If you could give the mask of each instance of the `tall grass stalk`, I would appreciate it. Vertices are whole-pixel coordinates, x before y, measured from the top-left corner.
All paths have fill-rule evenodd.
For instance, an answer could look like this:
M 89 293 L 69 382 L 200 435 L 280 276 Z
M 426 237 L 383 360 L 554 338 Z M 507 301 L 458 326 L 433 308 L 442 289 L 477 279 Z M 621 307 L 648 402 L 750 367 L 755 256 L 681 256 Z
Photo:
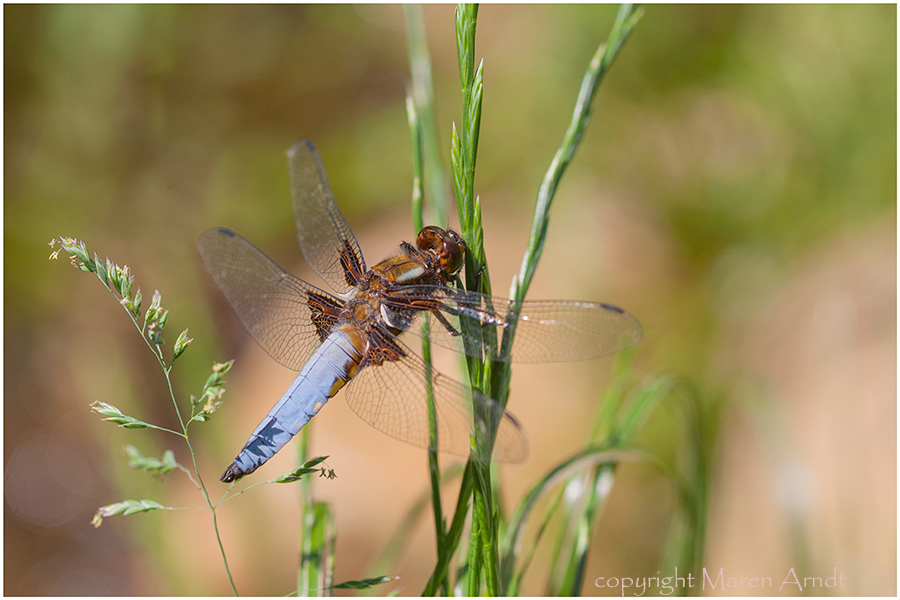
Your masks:
M 440 159 L 439 135 L 435 113 L 431 63 L 428 50 L 421 6 L 409 4 L 403 6 L 410 61 L 411 86 L 406 101 L 412 147 L 413 165 L 412 208 L 414 235 L 425 226 L 424 209 L 425 187 L 430 191 L 427 195 L 432 214 L 437 223 L 446 226 L 446 174 Z M 430 448 L 427 455 L 436 548 L 438 554 L 444 545 L 446 530 L 440 486 L 441 476 L 438 460 L 437 418 L 433 399 L 431 364 L 432 356 L 427 319 L 421 324 L 422 352 L 426 367 L 426 398 L 428 410 Z M 446 575 L 440 582 L 441 594 L 449 594 L 449 579 Z
M 421 325 L 422 351 L 426 372 L 426 399 L 428 411 L 429 445 L 427 455 L 435 533 L 436 547 L 438 551 L 442 547 L 446 527 L 444 519 L 440 490 L 440 471 L 437 454 L 438 442 L 438 425 L 432 383 L 432 361 L 429 325 L 426 319 Z M 423 204 L 423 168 L 422 145 L 423 132 L 416 105 L 412 95 L 407 95 L 407 109 L 412 142 L 413 164 L 413 174 L 412 199 L 414 228 L 417 233 L 424 227 Z M 446 577 L 440 586 L 446 595 L 450 587 Z
M 466 288 L 491 294 L 491 280 L 483 245 L 480 202 L 474 191 L 474 179 L 480 126 L 484 67 L 483 60 L 475 68 L 475 32 L 477 21 L 477 6 L 459 5 L 456 11 L 456 32 L 462 102 L 461 127 L 453 126 L 451 144 L 451 161 L 461 232 L 470 250 L 466 257 Z M 470 496 L 474 502 L 467 554 L 466 591 L 469 595 L 496 595 L 502 593 L 500 573 L 498 492 L 491 466 L 470 459 L 465 468 L 453 519 L 447 531 L 438 530 L 444 541 L 438 543 L 438 560 L 424 593 L 431 596 L 440 588 L 446 592 L 447 570 L 462 535 Z M 512 283 L 510 297 L 517 301 L 524 299 L 542 252 L 549 222 L 549 211 L 556 188 L 583 135 L 590 116 L 592 102 L 600 82 L 640 17 L 640 11 L 629 5 L 621 6 L 608 41 L 598 49 L 586 73 L 570 125 L 542 184 L 534 211 L 532 231 L 519 275 Z M 500 349 L 495 338 L 482 339 L 484 346 L 490 349 L 482 359 L 467 356 L 469 379 L 473 389 L 506 404 L 508 397 L 510 370 L 508 363 L 495 360 L 498 352 L 508 352 L 511 347 L 515 325 L 504 337 Z M 490 415 L 475 415 L 492 426 L 486 434 L 473 438 L 474 454 L 480 456 L 489 455 L 496 426 Z M 482 337 L 483 331 L 466 331 L 471 335 Z
M 590 62 L 578 94 L 572 118 L 563 139 L 542 181 L 534 211 L 531 232 L 518 276 L 514 280 L 510 289 L 510 298 L 520 301 L 524 299 L 543 251 L 549 224 L 549 213 L 557 187 L 583 136 L 590 119 L 594 99 L 600 84 L 643 14 L 643 10 L 631 4 L 622 4 L 619 9 L 610 33 L 605 43 L 601 43 Z
M 186 473 L 190 481 L 198 488 L 211 515 L 213 528 L 224 568 L 233 594 L 237 593 L 219 530 L 216 510 L 221 502 L 213 503 L 198 465 L 195 451 L 189 435 L 190 423 L 207 421 L 219 406 L 224 388 L 223 376 L 231 367 L 232 362 L 215 365 L 199 398 L 192 398 L 190 418 L 186 420 L 176 398 L 171 378 L 171 372 L 177 359 L 181 356 L 192 342 L 185 329 L 178 337 L 172 348 L 171 360 L 166 361 L 163 332 L 168 320 L 168 311 L 162 307 L 161 295 L 158 291 L 154 293 L 149 307 L 142 312 L 142 294 L 140 288 L 134 291 L 134 278 L 127 266 L 121 268 L 109 259 L 103 261 L 95 254 L 90 258 L 84 243 L 70 237 L 61 237 L 50 242 L 51 247 L 60 245 L 50 256 L 55 259 L 62 250 L 71 257 L 72 264 L 83 271 L 94 273 L 123 309 L 162 370 L 171 402 L 181 431 L 176 431 L 147 423 L 124 414 L 116 407 L 98 401 L 91 407 L 106 420 L 128 429 L 155 429 L 180 437 L 187 446 L 193 466 L 193 473 L 174 461 L 174 456 L 159 467 L 147 458 L 132 456 L 132 466 L 161 475 L 166 462 Z M 171 509 L 151 500 L 127 500 L 99 508 L 93 522 L 98 527 L 103 518 L 118 514 L 127 515 L 161 509 Z
M 108 421 L 127 429 L 150 429 L 176 436 L 184 441 L 190 453 L 193 469 L 189 469 L 177 462 L 172 450 L 166 450 L 161 459 L 143 456 L 134 446 L 126 446 L 130 467 L 159 478 L 171 471 L 180 470 L 201 493 L 206 506 L 169 507 L 150 499 L 120 501 L 99 508 L 92 522 L 98 528 L 105 518 L 117 515 L 126 516 L 146 512 L 201 508 L 210 512 L 219 552 L 232 593 L 238 595 L 219 530 L 218 509 L 223 503 L 260 485 L 302 481 L 301 490 L 303 512 L 301 564 L 297 590 L 302 593 L 316 592 L 330 594 L 337 587 L 362 589 L 390 581 L 390 577 L 379 577 L 333 585 L 334 541 L 334 520 L 326 504 L 312 502 L 308 478 L 313 472 L 333 479 L 333 470 L 318 466 L 328 457 L 319 457 L 307 460 L 308 428 L 304 428 L 298 450 L 301 454 L 302 466 L 271 480 L 256 483 L 232 494 L 233 482 L 217 501 L 213 501 L 205 484 L 189 434 L 191 424 L 209 421 L 221 405 L 224 392 L 224 377 L 232 367 L 233 361 L 214 365 L 199 395 L 183 406 L 177 401 L 171 379 L 171 372 L 176 361 L 193 342 L 184 329 L 171 347 L 171 357 L 167 358 L 166 344 L 163 335 L 170 314 L 162 305 L 161 295 L 155 291 L 149 306 L 144 311 L 142 292 L 134 289 L 134 279 L 128 267 L 120 267 L 108 259 L 101 261 L 97 255 L 89 256 L 84 243 L 69 237 L 62 237 L 50 243 L 61 247 L 50 255 L 55 259 L 63 251 L 70 255 L 73 265 L 83 271 L 94 273 L 122 307 L 161 367 L 175 414 L 179 424 L 178 431 L 158 426 L 127 415 L 114 406 L 103 402 L 95 402 L 90 408 Z
M 428 200 L 427 208 L 431 211 L 432 222 L 442 225 L 447 225 L 447 211 L 449 196 L 446 171 L 442 158 L 439 130 L 437 123 L 430 54 L 427 45 L 427 39 L 421 5 L 415 4 L 404 4 L 404 19 L 406 27 L 411 79 L 411 86 L 408 94 L 416 113 L 421 136 L 419 153 L 424 177 L 421 181 L 424 195 Z M 417 225 L 416 234 L 422 226 Z
M 331 597 L 333 588 L 335 537 L 335 529 L 334 518 L 327 503 L 314 500 L 310 505 L 304 506 L 302 527 L 304 534 L 301 546 L 301 580 L 297 590 L 300 596 L 318 595 Z
M 461 232 L 470 249 L 466 257 L 466 288 L 491 294 L 491 284 L 483 242 L 480 202 L 474 193 L 474 182 L 481 117 L 484 64 L 482 60 L 475 68 L 475 37 L 478 9 L 477 5 L 458 5 L 456 12 L 456 34 L 462 102 L 461 128 L 453 128 L 451 146 L 451 161 Z M 499 584 L 498 513 L 493 492 L 492 471 L 489 463 L 471 461 L 469 472 L 474 479 L 473 509 L 468 551 L 467 594 L 471 596 L 482 595 L 482 586 L 486 595 L 495 596 L 501 593 Z M 489 350 L 482 360 L 468 352 L 467 362 L 469 379 L 473 389 L 488 397 L 492 397 L 491 380 L 492 366 L 497 350 L 497 342 L 493 330 L 472 331 L 470 326 L 467 333 L 481 339 Z M 476 421 L 488 424 L 487 432 L 476 429 L 473 443 L 475 456 L 490 456 L 497 423 L 493 422 L 495 417 L 476 405 Z
M 307 476 L 299 480 L 298 494 L 299 516 L 299 560 L 296 591 L 298 596 L 331 595 L 334 572 L 334 539 L 335 535 L 334 518 L 328 505 L 314 500 L 312 492 L 312 479 Z M 308 425 L 300 430 L 296 445 L 297 463 L 304 466 L 309 462 L 309 448 L 312 429 Z
M 453 128 L 451 158 L 461 232 L 471 251 L 466 258 L 466 287 L 491 294 L 491 279 L 483 244 L 480 202 L 474 191 L 474 179 L 481 114 L 484 66 L 483 60 L 475 68 L 475 31 L 477 20 L 477 6 L 461 5 L 456 10 L 456 29 L 462 103 L 461 126 Z M 549 211 L 556 188 L 581 139 L 590 117 L 591 105 L 600 82 L 640 17 L 640 12 L 627 4 L 621 8 L 607 42 L 599 48 L 586 73 L 569 128 L 540 189 L 534 213 L 532 231 L 519 275 L 512 285 L 510 296 L 515 301 L 523 300 L 541 256 L 549 220 Z M 460 491 L 474 490 L 474 504 L 468 554 L 467 593 L 480 596 L 482 589 L 489 595 L 501 594 L 499 549 L 498 545 L 499 515 L 491 466 L 469 460 Z M 496 353 L 510 352 L 515 325 L 503 337 L 501 349 L 497 347 L 498 340 L 489 338 L 481 340 L 490 350 L 482 361 L 471 357 L 467 361 L 470 382 L 474 389 L 507 405 L 510 371 L 509 362 L 495 360 Z M 489 415 L 479 415 L 482 421 L 493 425 L 485 435 L 473 440 L 479 456 L 489 455 L 496 426 Z M 439 560 L 432 577 L 443 574 L 447 567 Z M 434 593 L 436 583 L 432 579 L 424 593 Z M 484 332 L 466 332 L 480 336 Z M 449 531 L 457 531 L 453 522 Z M 445 540 L 455 543 L 449 534 Z M 484 330 L 489 336 L 493 330 Z

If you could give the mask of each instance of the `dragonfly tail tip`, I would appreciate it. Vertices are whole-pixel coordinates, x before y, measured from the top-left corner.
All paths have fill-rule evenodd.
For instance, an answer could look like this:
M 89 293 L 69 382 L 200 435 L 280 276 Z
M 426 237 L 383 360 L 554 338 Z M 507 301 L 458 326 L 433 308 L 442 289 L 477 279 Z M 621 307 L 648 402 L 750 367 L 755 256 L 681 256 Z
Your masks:
M 220 478 L 220 481 L 224 483 L 230 483 L 239 479 L 246 474 L 234 463 L 229 466 Z

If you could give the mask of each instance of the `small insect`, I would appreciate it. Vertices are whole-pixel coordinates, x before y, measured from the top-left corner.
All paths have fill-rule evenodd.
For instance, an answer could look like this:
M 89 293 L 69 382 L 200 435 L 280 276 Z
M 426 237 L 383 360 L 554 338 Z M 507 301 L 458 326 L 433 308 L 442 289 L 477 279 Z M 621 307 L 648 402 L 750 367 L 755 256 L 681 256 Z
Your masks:
M 515 326 L 514 344 L 499 360 L 526 362 L 574 361 L 617 352 L 639 343 L 643 331 L 634 316 L 610 304 L 570 301 L 513 301 L 449 286 L 463 267 L 467 245 L 455 231 L 434 226 L 424 227 L 413 244 L 402 242 L 397 255 L 368 268 L 358 244 L 332 194 L 319 153 L 311 141 L 301 140 L 288 150 L 293 205 L 299 243 L 305 260 L 332 290 L 328 293 L 284 271 L 252 244 L 228 228 L 212 228 L 202 235 L 197 245 L 205 267 L 254 339 L 278 362 L 300 374 L 257 427 L 220 480 L 231 482 L 256 470 L 278 452 L 342 387 L 351 409 L 372 426 L 397 439 L 422 447 L 430 447 L 427 390 L 433 394 L 438 433 L 436 450 L 466 456 L 471 452 L 470 436 L 490 418 L 497 430 L 492 459 L 504 462 L 522 462 L 528 451 L 521 425 L 499 403 L 434 370 L 406 343 L 409 335 L 419 335 L 423 319 L 429 322 L 431 342 L 481 358 L 488 349 L 487 338 L 501 342 Z

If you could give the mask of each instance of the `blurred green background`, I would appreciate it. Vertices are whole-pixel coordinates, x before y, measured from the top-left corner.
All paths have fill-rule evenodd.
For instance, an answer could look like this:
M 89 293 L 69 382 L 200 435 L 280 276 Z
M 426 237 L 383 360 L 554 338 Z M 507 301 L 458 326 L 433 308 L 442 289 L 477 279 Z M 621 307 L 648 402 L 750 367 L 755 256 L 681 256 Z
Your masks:
M 395 6 L 6 6 L 4 10 L 4 393 L 4 593 L 15 595 L 229 594 L 207 513 L 187 511 L 110 518 L 96 531 L 89 522 L 97 507 L 126 498 L 154 498 L 170 505 L 197 505 L 201 499 L 179 474 L 162 484 L 129 472 L 120 447 L 128 442 L 151 454 L 172 446 L 182 463 L 190 460 L 176 440 L 101 423 L 86 407 L 98 399 L 140 418 L 173 426 L 163 377 L 122 311 L 96 281 L 59 261 L 48 261 L 50 239 L 65 234 L 86 241 L 89 249 L 131 267 L 147 298 L 157 288 L 169 313 L 170 342 L 186 326 L 196 341 L 174 371 L 181 399 L 199 392 L 212 361 L 237 358 L 223 412 L 195 432 L 207 480 L 221 471 L 293 376 L 255 347 L 201 267 L 193 244 L 203 230 L 218 225 L 232 226 L 288 269 L 313 281 L 296 247 L 284 150 L 301 136 L 317 141 L 337 198 L 371 265 L 413 234 L 409 206 L 411 167 L 404 101 L 409 79 L 402 8 Z M 646 329 L 633 374 L 674 373 L 687 376 L 721 409 L 704 567 L 736 577 L 830 576 L 834 568 L 847 578 L 842 594 L 896 594 L 896 6 L 650 6 L 601 89 L 592 124 L 556 196 L 547 248 L 530 296 L 602 300 L 622 306 L 638 317 Z M 496 293 L 503 294 L 520 261 L 540 180 L 563 135 L 587 61 L 611 27 L 615 6 L 482 6 L 478 26 L 478 54 L 485 59 L 485 94 L 476 186 L 484 206 L 486 246 Z M 338 521 L 336 580 L 359 579 L 427 484 L 424 454 L 370 430 L 337 398 L 317 419 L 312 450 L 327 455 L 339 479 L 315 481 L 316 495 L 332 503 Z M 515 368 L 510 406 L 529 433 L 532 457 L 525 466 L 503 467 L 507 506 L 513 506 L 538 476 L 578 448 L 608 376 L 611 358 L 592 363 Z M 592 585 L 595 578 L 655 576 L 674 496 L 672 488 L 647 466 L 624 466 L 596 534 L 584 594 L 618 594 Z M 244 594 L 284 594 L 292 589 L 297 558 L 295 489 L 266 486 L 229 504 L 219 517 L 238 588 Z M 445 157 L 460 105 L 452 6 L 424 8 Z M 394 571 L 405 594 L 420 593 L 434 560 L 433 532 L 424 518 Z M 663 410 L 641 441 L 665 454 L 675 419 Z M 525 592 L 543 591 L 539 553 Z M 294 464 L 287 451 L 264 475 L 273 477 Z

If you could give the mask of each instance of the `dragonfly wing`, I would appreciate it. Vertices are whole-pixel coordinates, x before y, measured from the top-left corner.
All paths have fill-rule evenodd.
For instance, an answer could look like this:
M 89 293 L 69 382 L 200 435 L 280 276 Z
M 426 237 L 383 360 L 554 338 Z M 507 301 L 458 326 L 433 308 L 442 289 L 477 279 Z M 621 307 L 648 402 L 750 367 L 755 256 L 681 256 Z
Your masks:
M 548 300 L 526 301 L 517 304 L 505 298 L 439 286 L 416 286 L 409 294 L 397 295 L 389 301 L 399 308 L 410 303 L 425 307 L 436 307 L 442 317 L 436 317 L 433 311 L 423 311 L 418 319 L 429 318 L 431 339 L 435 344 L 478 357 L 490 350 L 492 342 L 499 350 L 505 336 L 512 335 L 513 343 L 500 358 L 522 363 L 563 362 L 588 359 L 618 352 L 636 345 L 642 339 L 642 329 L 636 318 L 624 310 L 609 304 L 574 301 L 554 301 Z M 415 322 L 408 331 L 419 335 L 421 328 Z
M 492 457 L 476 457 L 484 463 L 492 459 L 502 462 L 522 462 L 527 455 L 527 444 L 521 427 L 512 415 L 494 400 L 470 390 L 458 382 L 434 370 L 403 343 L 393 337 L 390 342 L 390 351 L 383 353 L 358 372 L 346 389 L 346 396 L 351 409 L 367 423 L 396 439 L 424 448 L 430 448 L 428 409 L 426 398 L 428 386 L 427 368 L 431 368 L 431 381 L 434 397 L 438 436 L 438 451 L 463 456 L 470 455 L 470 438 L 476 427 L 484 431 L 489 420 L 499 424 Z
M 634 346 L 642 339 L 643 331 L 637 319 L 626 311 L 610 304 L 572 301 L 539 301 L 524 301 L 518 308 L 507 301 L 512 311 L 518 315 L 511 352 L 512 360 L 529 363 L 544 362 L 563 362 L 587 359 L 616 353 Z
M 248 331 L 264 350 L 278 362 L 292 370 L 299 371 L 330 331 L 341 305 L 339 301 L 323 291 L 286 272 L 252 244 L 232 230 L 220 227 L 208 230 L 198 240 L 198 249 L 205 267 Z
M 335 201 L 322 160 L 313 142 L 309 140 L 299 140 L 287 152 L 291 183 L 292 200 L 299 244 L 306 261 L 317 274 L 335 291 L 343 293 L 355 286 L 359 278 L 367 269 L 357 241 Z

